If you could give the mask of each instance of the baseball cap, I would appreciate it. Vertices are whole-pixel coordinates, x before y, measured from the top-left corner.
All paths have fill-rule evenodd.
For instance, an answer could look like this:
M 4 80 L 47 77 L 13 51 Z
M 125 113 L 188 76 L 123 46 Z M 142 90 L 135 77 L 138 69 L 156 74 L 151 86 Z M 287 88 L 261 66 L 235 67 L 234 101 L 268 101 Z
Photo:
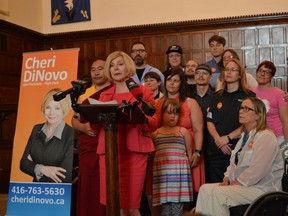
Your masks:
M 173 45 L 169 46 L 166 52 L 166 54 L 168 54 L 172 52 L 177 52 L 181 54 L 183 53 L 183 51 L 181 47 L 177 45 Z
M 205 64 L 199 64 L 196 69 L 195 71 L 200 70 L 205 70 L 208 71 L 211 75 L 212 73 L 211 68 L 209 66 Z

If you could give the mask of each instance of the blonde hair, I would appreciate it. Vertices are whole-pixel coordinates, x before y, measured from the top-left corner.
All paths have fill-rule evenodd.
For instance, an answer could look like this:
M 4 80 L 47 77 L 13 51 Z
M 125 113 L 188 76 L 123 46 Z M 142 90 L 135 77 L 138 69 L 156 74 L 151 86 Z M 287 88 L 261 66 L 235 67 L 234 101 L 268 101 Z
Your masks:
M 110 75 L 110 70 L 111 62 L 115 59 L 121 56 L 122 57 L 127 70 L 127 78 L 133 76 L 136 72 L 136 67 L 134 62 L 130 57 L 129 55 L 122 51 L 115 51 L 108 55 L 108 57 L 107 57 L 104 69 L 105 69 L 104 73 L 109 80 L 112 80 L 111 73 Z
M 45 109 L 45 108 L 50 101 L 54 100 L 53 95 L 63 91 L 63 90 L 59 88 L 55 88 L 48 91 L 48 92 L 44 97 L 41 104 L 41 111 L 44 115 Z M 67 96 L 63 99 L 59 101 L 61 108 L 62 108 L 63 114 L 64 117 L 68 115 L 71 109 L 71 100 L 69 96 L 70 95 L 65 95 Z
M 226 67 L 230 62 L 234 62 L 237 66 L 239 71 L 239 78 L 238 83 L 239 81 L 239 89 L 243 90 L 246 94 L 250 92 L 250 91 L 247 86 L 247 81 L 246 72 L 244 68 L 239 60 L 231 58 L 233 59 L 228 60 L 230 61 L 224 66 Z M 223 94 L 224 90 L 227 89 L 227 83 L 224 78 L 221 90 L 219 90 L 220 94 Z M 225 70 L 225 69 L 226 68 L 222 69 Z
M 266 113 L 266 107 L 263 101 L 255 97 L 250 97 L 245 99 L 245 100 L 249 100 L 253 103 L 256 116 L 257 114 L 259 118 L 256 125 L 256 133 L 260 131 L 265 130 L 267 128 Z

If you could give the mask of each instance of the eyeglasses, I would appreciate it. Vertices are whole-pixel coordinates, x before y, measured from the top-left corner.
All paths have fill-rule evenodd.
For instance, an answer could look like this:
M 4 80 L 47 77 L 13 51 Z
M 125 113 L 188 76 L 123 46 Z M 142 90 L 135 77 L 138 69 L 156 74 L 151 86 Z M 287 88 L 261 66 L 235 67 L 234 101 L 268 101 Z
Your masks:
M 271 76 L 271 72 L 269 70 L 265 70 L 259 69 L 257 72 L 262 74 L 263 76 L 263 74 L 266 75 Z
M 248 113 L 250 111 L 254 111 L 255 113 L 255 110 L 249 107 L 245 106 L 240 106 L 239 110 L 243 110 L 244 113 Z
M 211 74 L 207 71 L 201 71 L 197 70 L 195 73 L 195 75 L 198 75 L 207 76 Z
M 234 57 L 233 55 L 229 56 L 224 56 L 223 59 L 225 61 L 235 58 Z
M 135 49 L 131 50 L 131 53 L 136 54 L 136 53 L 140 53 L 141 54 L 145 52 L 145 50 L 143 49 Z
M 224 68 L 224 71 L 229 72 L 239 72 L 239 70 L 235 68 Z
M 168 57 L 171 58 L 175 58 L 173 57 L 177 58 L 180 58 L 181 56 L 181 55 L 177 53 L 175 54 L 169 54 Z

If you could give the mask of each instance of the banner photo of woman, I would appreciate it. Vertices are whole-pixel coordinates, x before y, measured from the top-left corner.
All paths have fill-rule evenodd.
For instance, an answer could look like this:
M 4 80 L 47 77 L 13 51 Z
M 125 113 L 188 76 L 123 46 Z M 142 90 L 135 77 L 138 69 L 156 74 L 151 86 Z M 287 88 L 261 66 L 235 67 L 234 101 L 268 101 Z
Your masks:
M 70 95 L 68 94 L 61 100 L 55 101 L 53 96 L 59 94 L 72 87 L 71 82 L 77 78 L 78 59 L 79 49 L 73 49 L 57 50 L 23 53 L 22 69 L 16 127 L 14 140 L 10 181 L 8 199 L 7 215 L 27 215 L 31 216 L 38 215 L 70 215 L 72 182 L 74 137 L 74 131 L 70 125 L 69 126 L 72 116 Z

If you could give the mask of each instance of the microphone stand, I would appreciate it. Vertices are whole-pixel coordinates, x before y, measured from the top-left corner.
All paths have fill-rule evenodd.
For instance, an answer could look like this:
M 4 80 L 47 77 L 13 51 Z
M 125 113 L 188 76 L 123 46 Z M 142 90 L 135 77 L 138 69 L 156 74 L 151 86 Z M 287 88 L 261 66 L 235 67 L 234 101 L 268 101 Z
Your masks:
M 79 104 L 77 104 L 77 101 L 80 95 L 78 93 L 77 96 L 73 90 L 70 94 L 71 102 L 71 106 L 73 110 L 77 113 L 79 113 Z

